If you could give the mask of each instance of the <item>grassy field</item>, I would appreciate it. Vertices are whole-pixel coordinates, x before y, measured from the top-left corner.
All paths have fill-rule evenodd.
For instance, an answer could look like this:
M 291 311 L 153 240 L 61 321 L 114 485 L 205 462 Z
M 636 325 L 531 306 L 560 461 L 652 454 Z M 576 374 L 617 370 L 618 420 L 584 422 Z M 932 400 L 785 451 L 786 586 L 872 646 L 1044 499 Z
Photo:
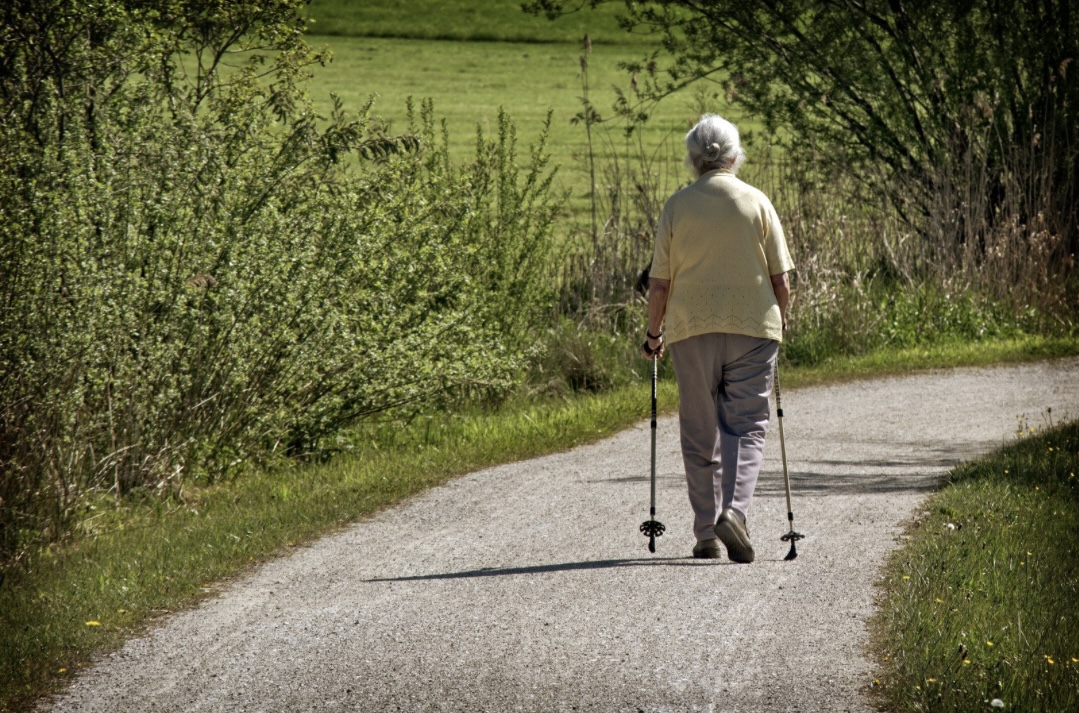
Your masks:
M 310 91 L 318 109 L 327 114 L 331 106 L 330 92 L 337 93 L 347 107 L 358 108 L 374 96 L 374 112 L 389 122 L 391 130 L 403 130 L 407 99 L 433 99 L 436 117 L 447 122 L 452 156 L 459 161 L 471 160 L 477 127 L 489 135 L 496 127 L 499 107 L 504 107 L 515 122 L 522 147 L 536 141 L 549 111 L 553 114 L 548 148 L 559 171 L 557 186 L 570 192 L 572 213 L 582 214 L 590 187 L 586 158 L 588 145 L 584 126 L 571 121 L 581 110 L 580 45 L 573 43 L 466 42 L 352 37 L 309 36 L 308 41 L 315 47 L 328 47 L 334 55 L 330 66 L 314 68 Z M 615 155 L 635 161 L 642 155 L 655 162 L 652 171 L 660 174 L 670 191 L 690 179 L 684 164 L 683 134 L 698 118 L 701 107 L 738 119 L 720 98 L 703 99 L 690 91 L 661 103 L 637 140 L 627 143 L 621 126 L 613 123 L 595 127 L 593 144 L 599 157 L 597 187 L 603 192 L 608 166 Z M 624 45 L 597 45 L 589 56 L 590 97 L 601 116 L 610 117 L 614 96 L 612 85 L 628 87 L 629 77 L 617 67 L 618 62 L 641 57 L 642 48 Z M 757 125 L 747 123 L 744 128 L 752 131 Z
M 355 110 L 375 96 L 374 112 L 389 122 L 391 129 L 402 129 L 408 100 L 433 99 L 437 118 L 447 121 L 452 156 L 461 162 L 471 160 L 477 127 L 489 134 L 495 126 L 500 106 L 507 110 L 517 126 L 522 147 L 535 141 L 550 110 L 552 117 L 549 150 L 560 172 L 555 185 L 570 193 L 569 210 L 579 220 L 587 211 L 590 182 L 587 164 L 588 143 L 584 126 L 571 121 L 582 109 L 582 38 L 587 32 L 594 43 L 588 58 L 589 98 L 602 118 L 613 119 L 614 85 L 630 94 L 630 77 L 617 63 L 641 59 L 656 49 L 655 38 L 628 34 L 616 26 L 617 4 L 582 11 L 553 22 L 521 13 L 519 2 L 498 2 L 420 0 L 408 3 L 316 0 L 308 10 L 314 22 L 307 40 L 312 46 L 330 48 L 334 58 L 328 67 L 316 68 L 309 88 L 319 110 L 329 112 L 331 91 Z M 704 110 L 719 113 L 739 123 L 749 139 L 761 126 L 732 111 L 715 84 L 707 91 L 686 91 L 672 96 L 656 108 L 637 139 L 627 143 L 622 125 L 611 120 L 594 128 L 592 145 L 597 155 L 597 189 L 604 192 L 615 157 L 639 165 L 646 162 L 668 192 L 689 181 L 681 138 Z
M 648 384 L 638 384 L 591 396 L 512 404 L 496 413 L 442 414 L 416 420 L 407 429 L 392 423 L 353 434 L 354 451 L 325 464 L 267 472 L 213 488 L 185 491 L 184 503 L 134 498 L 119 506 L 105 496 L 89 509 L 70 540 L 35 553 L 0 588 L 0 711 L 25 710 L 38 695 L 61 687 L 97 653 L 114 647 L 160 616 L 195 603 L 219 590 L 219 581 L 241 573 L 253 565 L 454 476 L 492 464 L 522 459 L 594 441 L 647 417 Z M 830 362 L 811 371 L 791 368 L 783 373 L 786 387 L 925 368 L 996 363 L 1079 353 L 1079 341 L 1030 339 L 888 353 Z M 672 381 L 661 382 L 660 403 L 665 413 L 677 409 L 677 392 Z
M 1079 561 L 1075 557 L 1079 520 L 1079 422 L 1042 432 L 1055 415 L 1046 413 L 1038 424 L 1019 424 L 1020 441 L 984 459 L 955 469 L 948 485 L 925 504 L 929 514 L 912 529 L 903 548 L 893 555 L 886 569 L 883 600 L 875 624 L 882 675 L 875 683 L 886 709 L 898 711 L 1079 711 Z

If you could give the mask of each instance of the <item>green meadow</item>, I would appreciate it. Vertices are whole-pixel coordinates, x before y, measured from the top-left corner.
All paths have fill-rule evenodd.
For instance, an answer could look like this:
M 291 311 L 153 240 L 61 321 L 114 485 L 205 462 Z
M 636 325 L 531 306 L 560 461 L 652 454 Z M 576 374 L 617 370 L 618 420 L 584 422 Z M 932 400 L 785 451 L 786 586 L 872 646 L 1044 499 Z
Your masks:
M 582 56 L 587 62 L 588 97 L 602 121 L 591 130 L 597 190 L 601 195 L 617 166 L 645 165 L 666 190 L 689 181 L 681 138 L 703 111 L 713 111 L 737 121 L 750 140 L 758 124 L 742 121 L 725 100 L 718 84 L 707 91 L 683 91 L 655 107 L 631 140 L 625 137 L 625 123 L 617 120 L 613 108 L 617 87 L 632 99 L 631 76 L 619 63 L 642 60 L 659 48 L 655 37 L 629 34 L 616 25 L 617 6 L 610 5 L 551 21 L 522 13 L 519 2 L 437 2 L 433 0 L 405 3 L 316 0 L 307 11 L 312 21 L 308 41 L 313 47 L 330 49 L 334 59 L 325 67 L 313 67 L 309 91 L 318 111 L 329 114 L 334 93 L 354 112 L 373 99 L 372 113 L 388 122 L 390 131 L 404 129 L 408 99 L 433 101 L 436 118 L 445 121 L 453 159 L 467 161 L 472 156 L 477 128 L 490 136 L 496 128 L 499 109 L 504 107 L 516 125 L 522 152 L 540 136 L 549 112 L 551 121 L 547 149 L 557 170 L 556 187 L 569 193 L 568 209 L 575 217 L 587 213 L 590 184 L 588 165 L 589 143 L 585 126 L 573 119 L 582 112 L 583 85 Z M 590 52 L 584 50 L 583 39 L 587 33 L 592 41 Z
M 489 136 L 496 130 L 499 107 L 505 108 L 515 123 L 522 151 L 539 138 L 549 112 L 551 120 L 547 149 L 558 169 L 557 186 L 570 192 L 573 213 L 582 212 L 589 191 L 588 144 L 585 126 L 572 120 L 582 110 L 581 47 L 576 43 L 472 42 L 360 37 L 310 36 L 310 44 L 331 50 L 334 60 L 325 67 L 314 67 L 310 94 L 320 112 L 328 113 L 332 106 L 331 93 L 338 95 L 346 108 L 355 111 L 373 99 L 372 113 L 388 122 L 390 130 L 404 131 L 408 100 L 432 99 L 437 119 L 445 120 L 453 159 L 467 161 L 473 153 L 477 128 Z M 654 169 L 672 188 L 689 179 L 683 164 L 682 135 L 696 119 L 698 98 L 687 94 L 661 105 L 636 138 L 626 141 L 623 125 L 612 120 L 593 127 L 593 147 L 597 157 L 597 187 L 601 190 L 614 157 L 635 159 L 642 154 L 654 162 Z M 589 97 L 602 118 L 613 117 L 612 106 L 615 96 L 612 86 L 628 87 L 629 77 L 617 63 L 642 57 L 642 48 L 624 45 L 594 45 L 588 56 Z M 723 113 L 724 108 L 716 105 L 710 109 Z

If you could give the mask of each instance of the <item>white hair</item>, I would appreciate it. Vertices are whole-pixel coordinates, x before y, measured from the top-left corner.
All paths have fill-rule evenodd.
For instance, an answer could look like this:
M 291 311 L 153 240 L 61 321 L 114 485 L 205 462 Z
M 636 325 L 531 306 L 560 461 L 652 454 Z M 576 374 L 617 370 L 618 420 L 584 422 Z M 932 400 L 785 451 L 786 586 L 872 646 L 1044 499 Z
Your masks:
M 728 168 L 735 173 L 745 160 L 745 153 L 741 146 L 738 129 L 730 122 L 715 114 L 705 114 L 685 136 L 685 141 L 688 154 L 686 162 L 700 174 L 719 168 Z

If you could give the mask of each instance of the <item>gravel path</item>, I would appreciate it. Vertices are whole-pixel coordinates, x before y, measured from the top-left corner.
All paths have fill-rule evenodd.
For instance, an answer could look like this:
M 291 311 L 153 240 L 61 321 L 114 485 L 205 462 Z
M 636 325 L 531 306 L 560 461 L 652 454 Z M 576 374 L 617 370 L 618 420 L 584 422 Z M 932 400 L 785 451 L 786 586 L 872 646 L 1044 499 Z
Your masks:
M 692 536 L 674 417 L 659 425 L 659 519 L 669 527 L 651 556 L 636 528 L 647 517 L 649 440 L 647 422 L 589 447 L 470 474 L 268 564 L 194 610 L 179 614 L 84 671 L 50 711 L 862 711 L 871 710 L 864 689 L 873 674 L 865 649 L 878 569 L 906 523 L 948 467 L 1006 442 L 1016 431 L 1017 415 L 1038 426 L 1048 406 L 1056 419 L 1079 416 L 1079 359 L 977 370 L 966 369 L 784 392 L 787 446 L 794 483 L 796 525 L 806 536 L 795 562 L 784 562 L 785 511 L 777 434 L 768 440 L 765 467 L 749 521 L 759 560 L 750 566 L 690 559 Z

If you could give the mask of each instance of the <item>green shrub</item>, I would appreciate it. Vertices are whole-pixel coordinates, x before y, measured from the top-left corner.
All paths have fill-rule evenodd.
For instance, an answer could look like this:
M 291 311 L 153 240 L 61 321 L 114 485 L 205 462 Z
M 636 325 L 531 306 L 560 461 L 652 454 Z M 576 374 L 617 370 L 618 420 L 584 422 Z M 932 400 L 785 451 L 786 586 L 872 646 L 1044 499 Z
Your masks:
M 179 492 L 186 480 L 212 481 L 269 458 L 310 453 L 323 438 L 369 414 L 428 401 L 456 387 L 506 391 L 532 345 L 524 338 L 547 312 L 546 270 L 551 222 L 556 213 L 542 140 L 519 168 L 514 127 L 503 113 L 496 137 L 478 136 L 474 162 L 453 166 L 429 105 L 411 116 L 406 135 L 388 136 L 366 107 L 353 117 L 337 106 L 330 118 L 315 115 L 302 91 L 303 66 L 319 59 L 301 43 L 296 2 L 236 3 L 193 2 L 150 13 L 117 2 L 81 3 L 40 0 L 13 9 L 5 26 L 3 93 L 5 121 L 0 129 L 0 260 L 0 566 L 29 542 L 59 536 L 88 490 Z M 246 64 L 223 73 L 220 61 L 238 50 Z M 39 61 L 67 38 L 66 53 L 55 65 Z M 6 43 L 30 35 L 35 42 Z

